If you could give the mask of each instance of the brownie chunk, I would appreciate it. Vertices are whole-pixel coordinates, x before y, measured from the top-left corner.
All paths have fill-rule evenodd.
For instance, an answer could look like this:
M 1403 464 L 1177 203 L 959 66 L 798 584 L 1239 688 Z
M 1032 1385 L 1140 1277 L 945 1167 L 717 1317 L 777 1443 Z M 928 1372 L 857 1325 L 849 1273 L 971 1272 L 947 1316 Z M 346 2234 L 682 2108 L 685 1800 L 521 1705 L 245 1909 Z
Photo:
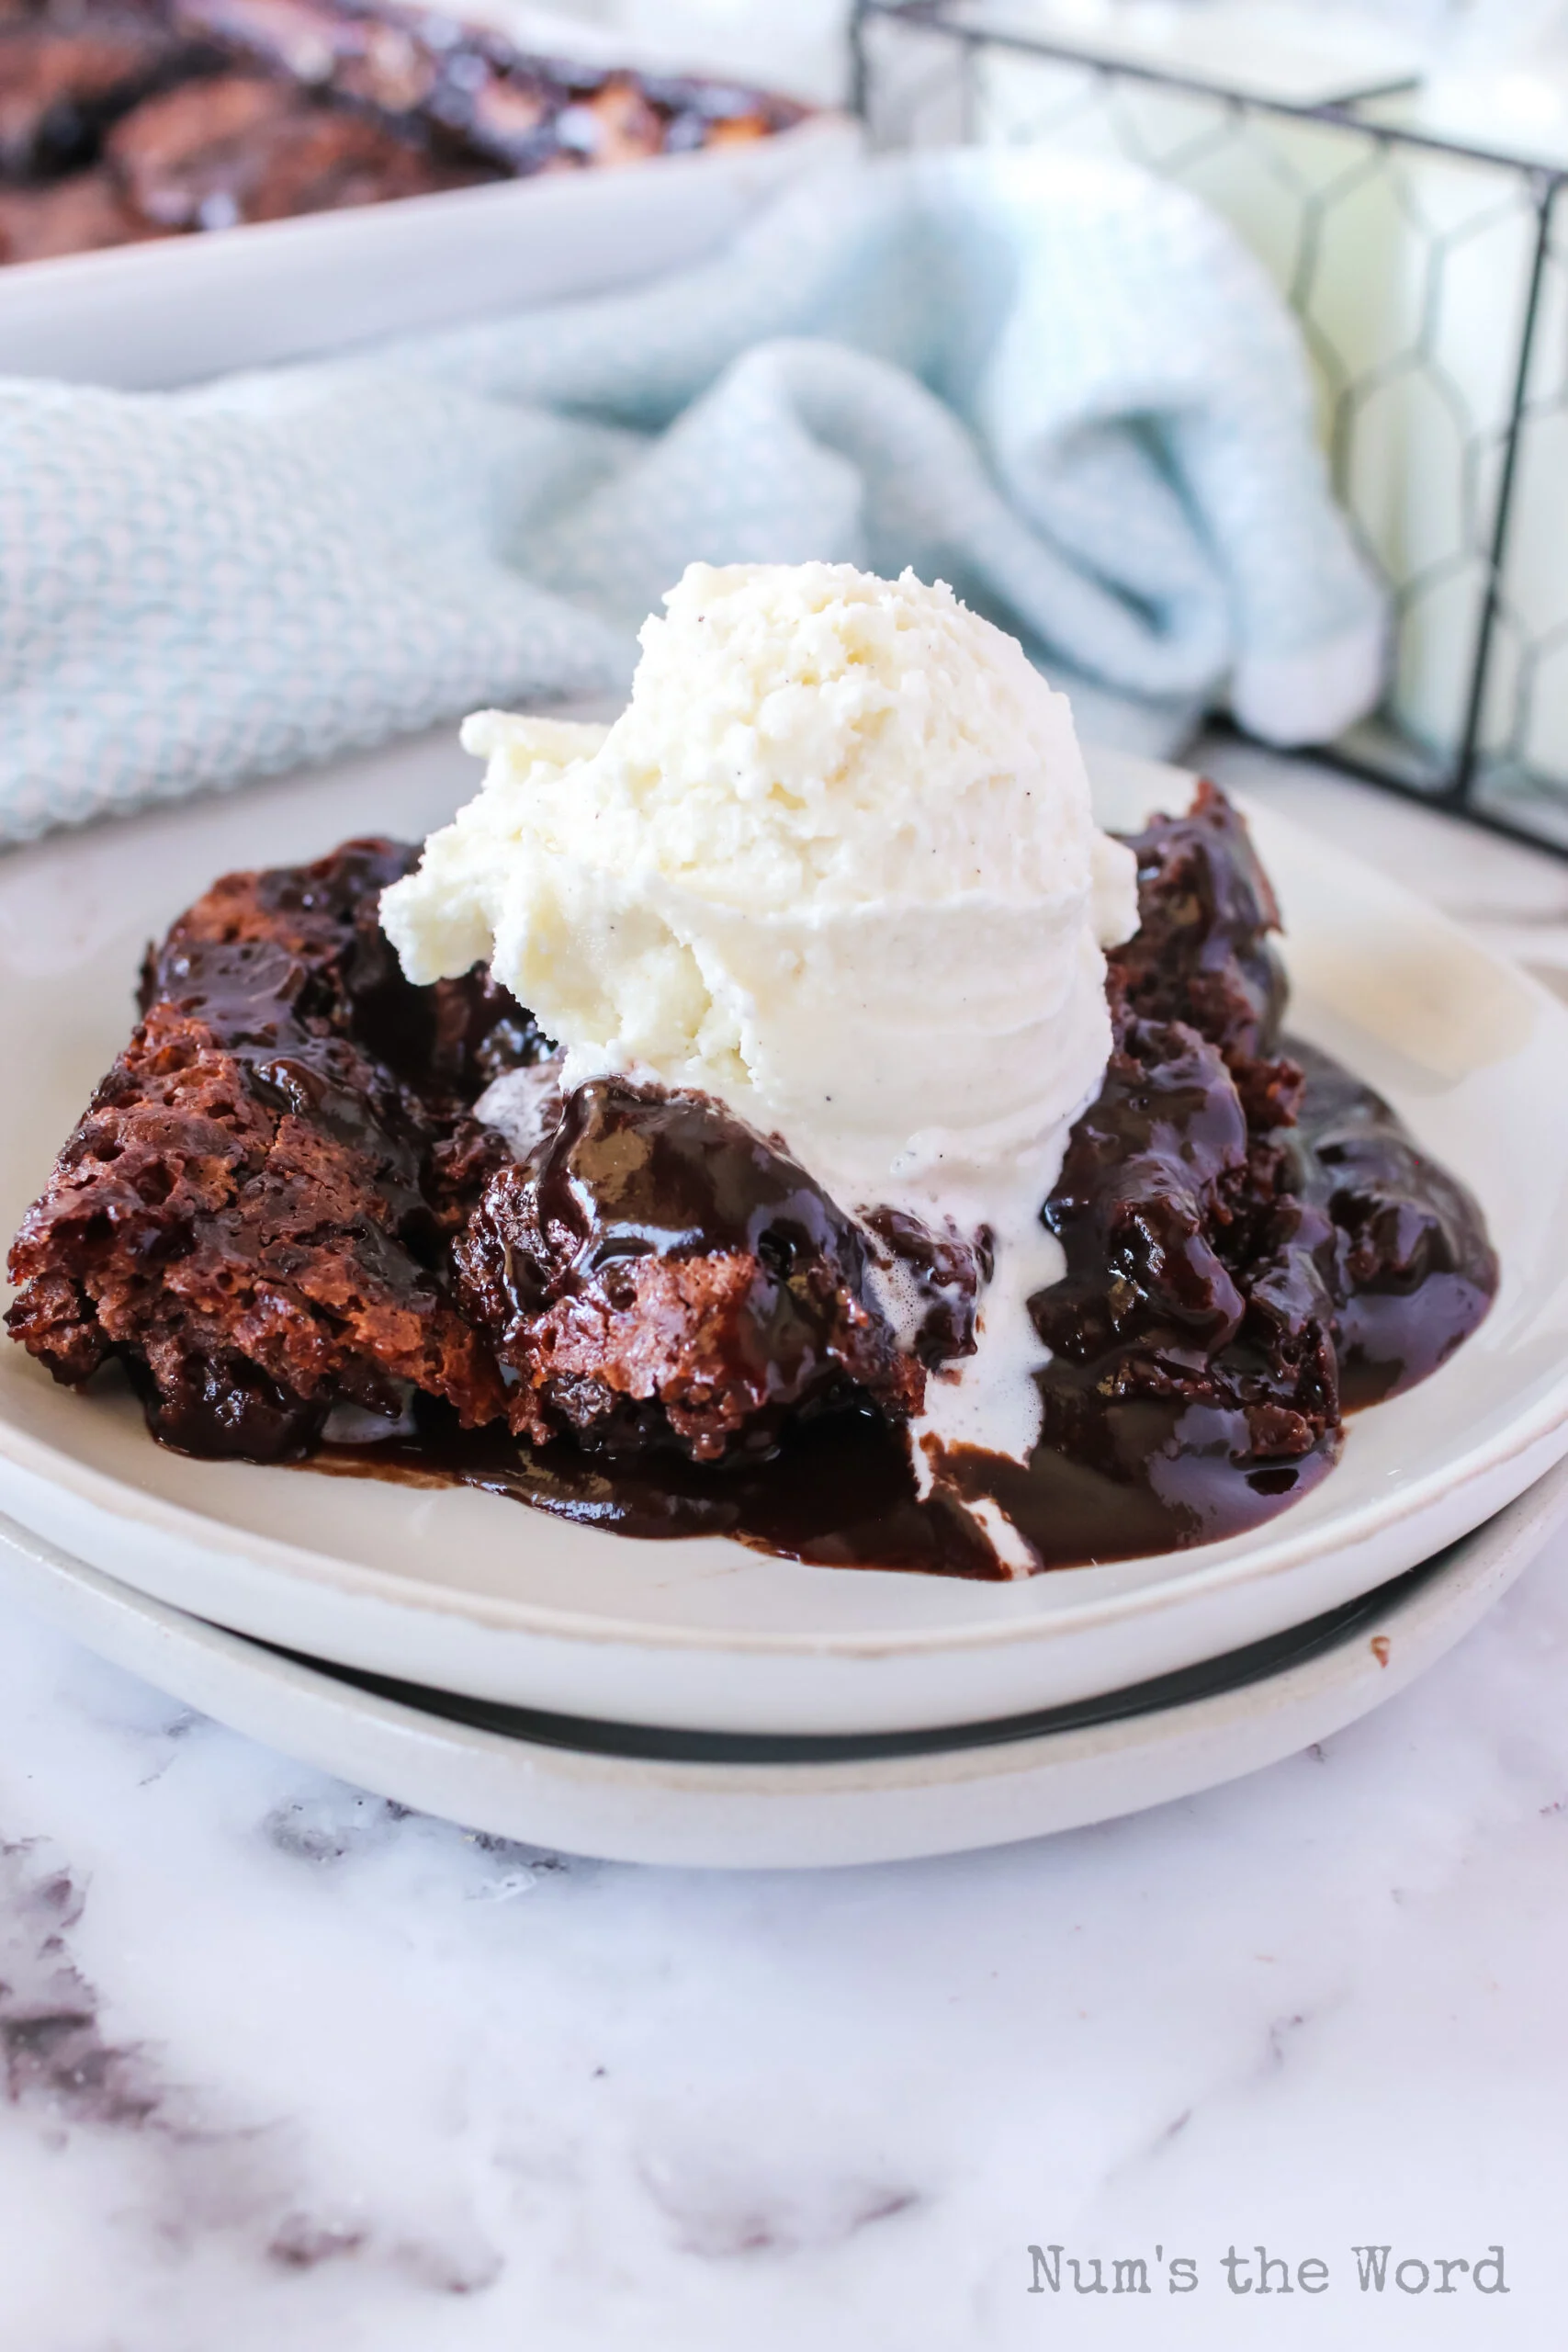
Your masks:
M 1187 814 L 1156 816 L 1143 832 L 1124 837 L 1138 860 L 1139 929 L 1110 956 L 1113 993 L 1129 1012 L 1145 1018 L 1184 1022 L 1218 1046 L 1257 1126 L 1289 1122 L 1300 1099 L 1301 1070 L 1276 1051 L 1287 993 L 1285 975 L 1269 936 L 1280 929 L 1279 907 L 1239 812 L 1210 781 L 1201 780 Z
M 267 942 L 284 948 L 310 976 L 310 1011 L 385 1063 L 415 1091 L 424 1116 L 439 1130 L 502 1073 L 543 1059 L 553 1050 L 530 1015 L 481 971 L 422 989 L 409 983 L 379 924 L 380 892 L 418 862 L 419 847 L 375 839 L 345 842 L 329 856 L 307 866 L 241 872 L 221 878 L 173 925 L 161 947 L 148 952 L 140 983 L 141 1011 L 185 986 L 190 953 L 199 945 Z
M 1032 1302 L 1035 1325 L 1053 1355 L 1042 1373 L 1045 1444 L 1119 1476 L 1144 1476 L 1159 1449 L 1222 1450 L 1233 1467 L 1253 1476 L 1333 1444 L 1339 1420 L 1334 1226 L 1323 1208 L 1300 1196 L 1301 1159 L 1280 1140 L 1302 1100 L 1303 1070 L 1276 1051 L 1287 983 L 1269 935 L 1280 927 L 1277 904 L 1238 811 L 1206 781 L 1185 816 L 1159 816 L 1129 842 L 1138 858 L 1140 928 L 1107 959 L 1115 1046 L 1100 1094 L 1075 1128 L 1046 1218 L 1067 1251 L 1066 1278 Z
M 482 1142 L 465 1107 L 486 1067 L 538 1043 L 511 1002 L 478 982 L 416 993 L 401 978 L 375 922 L 379 890 L 414 861 L 415 850 L 368 841 L 306 868 L 227 877 L 178 923 L 143 973 L 143 1021 L 97 1091 L 13 1244 L 9 1270 L 20 1291 L 6 1317 L 15 1336 L 65 1382 L 81 1383 L 109 1355 L 120 1358 L 143 1393 L 153 1433 L 184 1451 L 274 1460 L 309 1452 L 336 1403 L 396 1419 L 412 1388 L 445 1398 L 467 1425 L 498 1416 L 503 1391 L 487 1345 L 453 1306 L 442 1277 L 442 1178 L 433 1158 L 464 1132 Z M 375 1039 L 398 1032 L 398 1067 L 376 1056 Z M 446 1214 L 455 1223 L 469 1204 L 448 1198 Z
M 147 239 L 158 233 L 133 211 L 107 171 L 90 170 L 32 187 L 0 187 L 0 264 L 54 259 L 73 253 L 105 249 Z
M 189 48 L 146 19 L 106 10 L 80 28 L 65 30 L 44 21 L 0 31 L 0 175 L 20 181 L 62 173 L 92 160 L 103 128 L 149 90 L 188 67 Z
M 1421 1151 L 1387 1102 L 1325 1055 L 1281 1035 L 1287 981 L 1269 936 L 1280 927 L 1277 904 L 1240 814 L 1212 782 L 1201 781 L 1187 815 L 1157 819 L 1131 842 L 1139 859 L 1140 931 L 1111 957 L 1113 1007 L 1188 1023 L 1218 1048 L 1236 1085 L 1252 1138 L 1239 1233 L 1227 1246 L 1249 1266 L 1277 1248 L 1288 1224 L 1294 1253 L 1309 1252 L 1331 1302 L 1340 1406 L 1346 1410 L 1395 1393 L 1428 1376 L 1481 1321 L 1497 1287 L 1498 1269 L 1479 1207 L 1466 1188 Z
M 229 225 L 240 216 L 240 199 L 264 167 L 258 145 L 294 117 L 299 103 L 285 83 L 232 73 L 199 86 L 175 91 L 131 112 L 105 143 L 108 165 L 130 204 L 150 220 L 173 230 L 209 224 Z
M 472 182 L 485 173 L 437 162 L 390 129 L 344 109 L 328 109 L 284 82 L 238 72 L 186 85 L 135 107 L 112 131 L 105 146 L 108 162 L 133 208 L 164 229 L 219 228 L 389 200 Z
M 1280 1466 L 1336 1446 L 1343 1411 L 1421 1380 L 1480 1322 L 1496 1285 L 1496 1265 L 1474 1200 L 1419 1151 L 1385 1102 L 1309 1046 L 1279 1050 L 1287 982 L 1270 939 L 1279 909 L 1238 811 L 1207 781 L 1185 816 L 1161 817 L 1130 841 L 1139 860 L 1140 930 L 1108 958 L 1115 1046 L 1100 1095 L 1077 1125 L 1045 1217 L 1067 1250 L 1067 1277 L 1031 1303 L 1037 1329 L 1053 1354 L 1041 1374 L 1045 1444 L 1122 1478 L 1161 1478 L 1171 1492 L 1207 1447 L 1257 1484 Z
M 783 1417 L 867 1395 L 897 1418 L 919 1407 L 924 1375 L 869 1300 L 866 1240 L 796 1162 L 709 1098 L 606 1079 L 574 1090 L 535 1159 L 499 1169 L 455 1250 L 461 1301 L 511 1375 L 508 1413 L 517 1433 L 538 1443 L 569 1432 L 580 1442 L 622 1451 L 675 1441 L 699 1461 L 718 1459 L 738 1440 L 753 1446 L 775 1439 Z
M 1333 1236 L 1327 1281 L 1336 1299 L 1336 1330 L 1342 1404 L 1348 1408 L 1377 1402 L 1429 1376 L 1483 1319 L 1497 1287 L 1498 1266 L 1475 1201 L 1460 1182 L 1423 1153 L 1385 1101 L 1314 1048 L 1297 1043 L 1292 1049 L 1305 1071 L 1305 1090 L 1290 1173 L 1305 1204 L 1330 1222 Z
M 1123 1020 L 1100 1096 L 1077 1126 L 1046 1216 L 1066 1249 L 1067 1277 L 1032 1302 L 1036 1329 L 1053 1352 L 1040 1377 L 1045 1411 L 1042 1443 L 1111 1474 L 1146 1473 L 1152 1442 L 1178 1435 L 1222 1448 L 1236 1468 L 1304 1457 L 1331 1438 L 1339 1419 L 1334 1305 L 1319 1260 L 1332 1248 L 1331 1224 L 1284 1189 L 1284 1155 L 1254 1150 L 1240 1094 L 1216 1045 L 1185 1023 Z

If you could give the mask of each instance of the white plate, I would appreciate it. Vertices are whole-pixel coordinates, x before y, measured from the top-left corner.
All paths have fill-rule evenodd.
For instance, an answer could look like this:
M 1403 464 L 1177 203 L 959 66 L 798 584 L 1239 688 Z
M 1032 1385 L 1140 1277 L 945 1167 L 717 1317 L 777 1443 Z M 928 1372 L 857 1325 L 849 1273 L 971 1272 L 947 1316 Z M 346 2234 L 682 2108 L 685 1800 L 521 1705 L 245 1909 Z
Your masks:
M 1295 1645 L 1297 1655 L 1260 1679 L 1247 1679 L 1257 1661 L 1227 1660 L 1204 1697 L 1126 1693 L 1124 1706 L 1073 1727 L 996 1737 L 893 1755 L 756 1760 L 731 1754 L 627 1753 L 609 1726 L 578 1726 L 594 1744 L 572 1745 L 554 1724 L 547 1737 L 453 1722 L 423 1706 L 366 1691 L 152 1600 L 0 1521 L 0 1588 L 103 1655 L 232 1727 L 397 1802 L 494 1834 L 614 1860 L 690 1867 L 806 1867 L 894 1860 L 1022 1839 L 1167 1803 L 1266 1766 L 1330 1736 L 1400 1690 L 1454 1644 L 1534 1558 L 1568 1505 L 1568 1470 L 1562 1468 L 1431 1566 L 1366 1602 L 1352 1623 Z
M 174 387 L 236 369 L 268 366 L 649 278 L 703 258 L 792 179 L 855 153 L 860 134 L 843 117 L 821 115 L 773 138 L 740 147 L 653 158 L 634 166 L 556 175 L 0 268 L 0 368 L 8 375 L 47 377 L 134 390 Z
M 571 1526 L 493 1497 L 184 1460 L 152 1446 L 129 1400 L 85 1400 L 59 1388 L 16 1347 L 0 1348 L 0 1509 L 78 1558 L 176 1606 L 291 1648 L 439 1687 L 578 1716 L 711 1730 L 856 1733 L 1007 1716 L 1135 1682 L 1295 1625 L 1385 1581 L 1483 1522 L 1568 1451 L 1568 1011 L 1438 915 L 1269 811 L 1254 811 L 1257 835 L 1285 901 L 1298 1027 L 1391 1094 L 1427 1144 L 1478 1190 L 1503 1256 L 1503 1288 L 1491 1317 L 1436 1379 L 1352 1423 L 1340 1468 L 1267 1530 L 1197 1550 L 994 1587 L 895 1573 L 805 1567 L 715 1540 L 642 1543 Z M 472 766 L 446 743 L 415 745 L 299 779 L 37 844 L 0 863 L 0 1225 L 10 1230 L 127 1029 L 132 977 L 143 942 L 225 866 L 314 854 L 354 830 L 422 831 L 473 785 Z M 1096 774 L 1111 822 L 1186 793 L 1186 779 L 1137 763 L 1100 761 Z

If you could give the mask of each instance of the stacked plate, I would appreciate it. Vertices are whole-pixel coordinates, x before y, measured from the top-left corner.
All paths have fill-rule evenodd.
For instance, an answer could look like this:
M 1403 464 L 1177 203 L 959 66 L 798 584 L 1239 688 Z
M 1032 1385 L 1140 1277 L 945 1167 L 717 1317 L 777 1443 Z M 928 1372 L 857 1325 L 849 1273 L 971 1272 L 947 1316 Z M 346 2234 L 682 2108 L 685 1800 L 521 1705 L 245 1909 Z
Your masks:
M 889 1573 L 806 1567 L 711 1539 L 640 1543 L 564 1523 L 475 1492 L 187 1461 L 153 1448 L 128 1396 L 73 1397 L 13 1348 L 0 1361 L 0 1581 L 103 1652 L 221 1719 L 398 1799 L 508 1835 L 615 1857 L 704 1864 L 801 1865 L 905 1856 L 1025 1837 L 1184 1794 L 1318 1740 L 1400 1687 L 1456 1639 L 1535 1553 L 1567 1504 L 1568 1256 L 1561 1245 L 1568 1183 L 1568 1011 L 1437 914 L 1266 809 L 1247 811 L 1285 907 L 1294 1026 L 1379 1087 L 1483 1202 L 1504 1263 L 1503 1289 L 1484 1327 L 1429 1384 L 1356 1420 L 1336 1475 L 1269 1529 L 1201 1549 L 991 1587 Z M 10 1230 L 126 1031 L 141 946 L 223 868 L 314 856 L 355 831 L 425 831 L 470 787 L 456 752 L 428 743 L 244 795 L 39 845 L 0 865 L 0 1221 Z M 1190 780 L 1138 763 L 1095 763 L 1104 821 L 1122 825 L 1185 798 Z

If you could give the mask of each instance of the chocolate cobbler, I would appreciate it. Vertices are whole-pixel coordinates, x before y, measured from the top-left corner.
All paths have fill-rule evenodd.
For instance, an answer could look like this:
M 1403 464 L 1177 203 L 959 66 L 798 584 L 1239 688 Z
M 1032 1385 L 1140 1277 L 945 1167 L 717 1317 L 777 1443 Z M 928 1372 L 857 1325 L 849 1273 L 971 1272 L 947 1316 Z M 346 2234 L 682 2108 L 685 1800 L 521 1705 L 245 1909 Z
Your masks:
M 761 139 L 803 119 L 801 106 L 709 78 L 612 70 L 523 53 L 499 33 L 430 11 L 355 0 L 0 0 L 0 264 L 50 259 L 72 253 L 384 201 L 544 172 L 572 171 Z
M 1186 815 L 1157 817 L 1135 837 L 1141 926 L 1108 960 L 1114 1051 L 1041 1216 L 1065 1248 L 1066 1276 L 1032 1298 L 1043 1428 L 1027 1464 L 960 1445 L 922 1499 L 903 1430 L 941 1367 L 972 1351 L 987 1238 L 938 1238 L 895 1211 L 852 1219 L 784 1148 L 707 1096 L 604 1077 L 563 1093 L 551 1040 L 484 972 L 421 988 L 405 979 L 378 922 L 378 895 L 419 854 L 389 841 L 353 841 L 313 865 L 225 876 L 148 953 L 137 1030 L 97 1091 L 11 1248 L 10 1333 L 62 1382 L 84 1386 L 112 1359 L 137 1385 L 154 1438 L 189 1453 L 472 1484 L 600 1527 L 647 1536 L 711 1532 L 807 1560 L 995 1577 L 1001 1567 L 968 1501 L 993 1497 L 1046 1567 L 1182 1547 L 1257 1525 L 1308 1490 L 1334 1465 L 1346 1414 L 1425 1379 L 1476 1328 L 1495 1291 L 1496 1264 L 1473 1199 L 1421 1152 L 1388 1105 L 1325 1057 L 1286 1038 L 1276 902 L 1236 810 L 1207 783 Z M 913 1335 L 891 1330 L 868 1276 L 874 1252 L 898 1261 L 923 1304 Z M 511 1109 L 506 1137 L 476 1111 L 502 1080 Z

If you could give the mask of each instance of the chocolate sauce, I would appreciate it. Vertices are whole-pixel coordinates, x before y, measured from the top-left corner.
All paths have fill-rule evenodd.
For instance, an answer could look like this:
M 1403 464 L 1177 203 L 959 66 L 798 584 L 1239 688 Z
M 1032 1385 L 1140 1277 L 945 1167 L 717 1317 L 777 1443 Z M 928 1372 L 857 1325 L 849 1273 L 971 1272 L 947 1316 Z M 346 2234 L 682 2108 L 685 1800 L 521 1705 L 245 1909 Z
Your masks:
M 761 1551 L 827 1566 L 891 1568 L 997 1581 L 1003 1572 L 973 1518 L 948 1492 L 918 1500 L 903 1438 L 874 1410 L 847 1410 L 789 1425 L 773 1452 L 706 1465 L 671 1450 L 618 1458 L 589 1453 L 564 1442 L 536 1450 L 495 1428 L 463 1432 L 449 1408 L 421 1401 L 418 1437 L 360 1446 L 325 1445 L 302 1466 L 336 1475 L 473 1487 L 609 1532 L 647 1539 L 722 1535 Z M 966 1449 L 949 1462 L 955 1491 L 969 1499 L 993 1495 L 1049 1567 L 1074 1566 L 1181 1548 L 1257 1525 L 1310 1489 L 1332 1464 L 1333 1446 L 1278 1471 L 1237 1470 L 1230 1455 L 1246 1430 L 1199 1408 L 1172 1411 L 1153 1408 L 1130 1415 L 1120 1428 L 1125 1478 L 1042 1447 L 1026 1466 Z
M 479 977 L 415 990 L 398 969 L 375 919 L 380 889 L 412 864 L 412 847 L 361 841 L 309 867 L 226 876 L 178 922 L 142 971 L 142 1023 L 98 1088 L 12 1245 L 10 1270 L 19 1287 L 6 1326 L 60 1380 L 81 1386 L 109 1359 L 123 1362 L 160 1442 L 201 1456 L 267 1461 L 299 1458 L 319 1442 L 330 1411 L 350 1405 L 371 1416 L 395 1414 L 411 1382 L 446 1396 L 470 1423 L 498 1417 L 505 1396 L 491 1351 L 451 1305 L 445 1280 L 446 1237 L 506 1147 L 466 1111 L 498 1057 L 530 1050 L 517 1007 Z
M 792 1416 L 834 1402 L 874 1400 L 899 1419 L 919 1404 L 921 1376 L 866 1301 L 868 1248 L 863 1234 L 776 1139 L 761 1136 L 710 1096 L 604 1077 L 571 1091 L 532 1155 L 496 1170 L 452 1249 L 457 1298 L 511 1382 L 507 1416 L 513 1433 L 541 1446 L 562 1435 L 620 1455 L 677 1442 L 698 1461 L 717 1461 L 739 1446 L 756 1453 Z
M 449 1408 L 421 1399 L 416 1437 L 322 1451 L 313 1465 L 338 1474 L 469 1485 L 600 1529 L 648 1539 L 714 1534 L 814 1564 L 906 1569 L 994 1579 L 998 1563 L 953 1494 L 918 1500 L 903 1438 L 872 1408 L 830 1411 L 788 1424 L 771 1451 L 700 1464 L 671 1447 L 619 1455 L 562 1442 L 534 1448 L 495 1428 L 464 1432 Z M 1077 1360 L 1056 1354 L 1040 1371 L 1046 1435 L 1026 1465 L 967 1448 L 948 1454 L 943 1474 L 963 1498 L 994 1498 L 1049 1568 L 1111 1561 L 1213 1541 L 1263 1523 L 1318 1485 L 1338 1458 L 1338 1421 L 1262 1430 L 1297 1450 L 1260 1455 L 1258 1417 L 1290 1410 L 1265 1398 L 1263 1340 L 1235 1340 L 1247 1308 L 1222 1261 L 1206 1263 L 1190 1231 L 1187 1261 L 1165 1251 L 1174 1298 L 1194 1330 L 1193 1360 L 1210 1366 L 1209 1343 L 1228 1338 L 1236 1385 L 1227 1394 L 1105 1396 L 1107 1347 Z M 1307 1073 L 1291 1164 L 1311 1193 L 1348 1210 L 1345 1181 L 1347 1136 L 1359 1147 L 1359 1217 L 1376 1184 L 1386 1186 L 1371 1225 L 1393 1223 L 1405 1249 L 1340 1311 L 1349 1334 L 1349 1404 L 1370 1402 L 1423 1379 L 1480 1320 L 1491 1295 L 1490 1256 L 1472 1202 L 1417 1150 L 1387 1104 L 1325 1056 L 1294 1045 Z M 1160 1071 L 1168 1144 L 1178 1165 L 1190 1170 L 1196 1130 L 1217 1160 L 1245 1154 L 1245 1133 L 1214 1106 L 1220 1080 L 1190 1036 L 1190 1065 Z M 1121 1129 L 1107 1155 L 1124 1193 L 1135 1192 L 1143 1172 L 1133 1142 L 1148 1143 L 1152 1122 L 1144 1102 L 1120 1107 Z M 1070 1275 L 1035 1303 L 1037 1321 L 1054 1326 L 1079 1302 Z M 1314 1250 L 1352 1252 L 1359 1236 L 1324 1217 L 1310 1227 Z M 1324 1306 L 1321 1287 L 1303 1279 L 1310 1307 Z M 1078 1133 L 1106 1146 L 1105 1130 L 1085 1122 Z M 1309 1387 L 1324 1376 L 1315 1356 L 1306 1371 Z M 1065 1222 L 1061 1189 L 1050 1207 Z M 1278 1250 L 1266 1271 L 1282 1274 Z
M 1297 1043 L 1292 1052 L 1306 1071 L 1305 1104 L 1301 1124 L 1300 1182 L 1305 1197 L 1328 1212 L 1336 1233 L 1337 1343 L 1341 1408 L 1350 1410 L 1371 1405 L 1420 1383 L 1438 1368 L 1485 1317 L 1497 1285 L 1497 1264 L 1475 1202 L 1461 1184 L 1421 1151 L 1389 1105 L 1325 1055 Z

